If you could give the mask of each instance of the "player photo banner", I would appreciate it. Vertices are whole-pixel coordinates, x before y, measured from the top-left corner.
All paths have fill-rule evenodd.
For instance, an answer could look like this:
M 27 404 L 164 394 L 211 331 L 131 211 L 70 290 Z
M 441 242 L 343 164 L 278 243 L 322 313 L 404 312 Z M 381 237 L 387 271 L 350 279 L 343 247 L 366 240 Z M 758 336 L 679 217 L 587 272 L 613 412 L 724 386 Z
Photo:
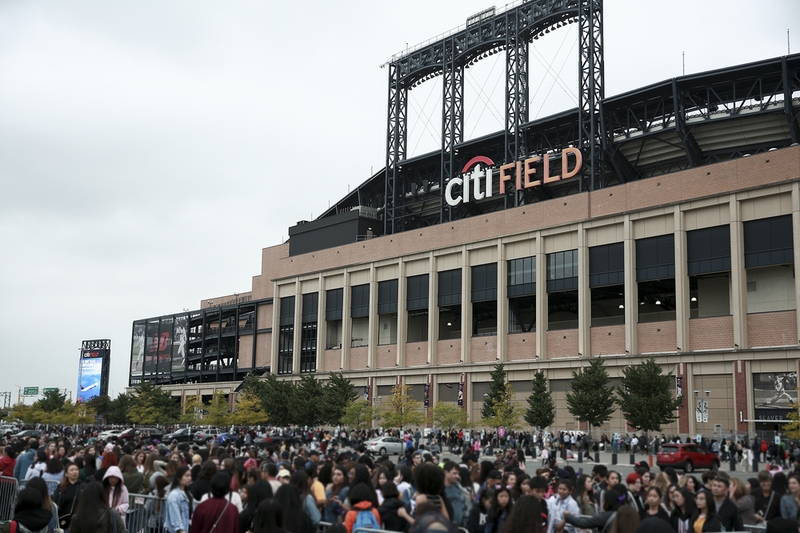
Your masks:
M 145 356 L 145 326 L 144 322 L 139 324 L 134 324 L 133 329 L 131 351 L 131 376 L 141 376 L 143 372 Z
M 158 363 L 159 341 L 159 320 L 147 322 L 146 328 L 145 351 L 144 372 L 147 374 L 155 374 L 157 371 Z
M 777 410 L 787 411 L 791 409 L 791 405 L 798 402 L 797 379 L 797 372 L 778 372 L 776 373 L 753 373 L 753 393 L 756 418 L 760 418 L 760 415 L 770 415 L 765 419 L 773 419 Z
M 171 368 L 173 328 L 174 328 L 174 320 L 171 318 L 162 318 L 160 324 L 160 329 L 158 343 L 158 355 L 157 372 L 160 374 L 168 374 Z
M 185 371 L 188 338 L 187 334 L 188 320 L 188 316 L 185 315 L 181 316 L 176 316 L 174 322 L 174 331 L 172 347 L 172 373 Z

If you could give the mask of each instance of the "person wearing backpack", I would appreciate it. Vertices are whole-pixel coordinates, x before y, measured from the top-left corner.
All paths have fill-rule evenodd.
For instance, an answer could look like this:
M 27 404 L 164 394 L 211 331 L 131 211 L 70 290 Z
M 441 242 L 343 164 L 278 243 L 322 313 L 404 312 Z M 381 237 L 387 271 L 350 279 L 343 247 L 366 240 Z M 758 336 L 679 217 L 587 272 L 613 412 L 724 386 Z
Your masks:
M 350 490 L 348 498 L 350 499 L 351 508 L 345 516 L 344 524 L 348 533 L 352 533 L 356 532 L 360 529 L 381 529 L 380 515 L 377 509 L 373 507 L 374 492 L 370 487 L 365 484 L 359 483 Z
M 0 525 L 0 532 L 7 533 L 38 533 L 47 532 L 48 525 L 52 517 L 52 512 L 43 508 L 43 499 L 40 493 L 33 488 L 25 488 L 19 493 L 14 511 L 14 515 L 13 519 Z

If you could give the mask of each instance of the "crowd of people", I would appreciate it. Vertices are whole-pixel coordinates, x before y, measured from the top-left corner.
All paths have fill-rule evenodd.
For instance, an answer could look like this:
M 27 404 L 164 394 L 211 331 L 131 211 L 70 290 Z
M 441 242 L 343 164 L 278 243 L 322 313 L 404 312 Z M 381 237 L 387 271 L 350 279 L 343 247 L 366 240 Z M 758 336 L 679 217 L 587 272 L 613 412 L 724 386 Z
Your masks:
M 447 434 L 441 442 L 461 452 L 456 460 L 440 460 L 437 439 L 428 442 L 417 432 L 405 432 L 406 452 L 395 460 L 370 454 L 360 439 L 352 443 L 352 434 L 316 432 L 299 439 L 281 439 L 256 447 L 246 438 L 198 445 L 154 442 L 144 439 L 126 443 L 105 442 L 93 435 L 56 435 L 7 441 L 0 464 L 0 474 L 27 481 L 17 500 L 13 518 L 18 532 L 126 533 L 137 495 L 143 495 L 146 524 L 137 523 L 137 531 L 180 533 L 316 533 L 321 523 L 329 533 L 350 533 L 363 528 L 409 533 L 434 529 L 455 533 L 459 527 L 471 533 L 598 533 L 742 531 L 744 526 L 769 524 L 774 531 L 797 531 L 800 505 L 800 474 L 788 470 L 763 471 L 747 483 L 710 470 L 699 478 L 666 470 L 656 474 L 642 462 L 626 477 L 597 464 L 590 473 L 560 465 L 555 456 L 530 476 L 525 469 L 525 448 L 539 441 L 546 448 L 555 446 L 546 436 L 521 436 L 505 454 L 484 456 Z M 0 524 L 0 533 L 11 532 L 11 523 Z

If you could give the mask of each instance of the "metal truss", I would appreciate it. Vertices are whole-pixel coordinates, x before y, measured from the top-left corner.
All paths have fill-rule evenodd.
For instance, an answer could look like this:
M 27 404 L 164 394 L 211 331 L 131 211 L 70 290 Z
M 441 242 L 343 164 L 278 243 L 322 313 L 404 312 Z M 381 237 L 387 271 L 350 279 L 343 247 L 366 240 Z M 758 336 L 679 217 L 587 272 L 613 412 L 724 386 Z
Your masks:
M 517 12 L 511 11 L 507 13 L 506 54 L 506 83 L 505 106 L 505 162 L 515 161 L 528 153 L 525 144 L 525 138 L 520 130 L 520 126 L 528 122 L 529 94 L 528 55 L 528 43 L 523 27 L 524 21 L 517 17 Z M 513 191 L 513 197 L 506 196 L 506 207 L 518 206 L 523 198 L 522 191 Z
M 386 170 L 384 200 L 385 204 L 384 225 L 384 234 L 394 233 L 401 228 L 396 227 L 397 221 L 398 198 L 396 186 L 398 179 L 398 163 L 406 158 L 407 138 L 408 87 L 400 75 L 401 71 L 396 64 L 389 64 L 389 70 L 390 76 L 389 91 L 386 160 Z
M 602 178 L 604 171 L 602 156 L 604 140 L 602 135 L 601 116 L 601 104 L 604 98 L 604 82 L 602 0 L 586 0 L 579 3 L 579 71 L 580 77 L 579 114 L 580 126 L 578 144 L 587 156 L 585 160 L 585 170 L 579 182 L 579 191 L 592 190 L 603 186 Z
M 98 339 L 96 340 L 88 340 L 82 341 L 82 350 L 97 350 L 101 349 L 110 350 L 111 346 L 111 339 Z
M 439 178 L 440 190 L 444 190 L 447 182 L 455 173 L 454 165 L 455 159 L 454 146 L 463 142 L 464 120 L 464 66 L 456 61 L 459 49 L 454 38 L 445 39 L 444 48 L 442 127 L 441 152 L 441 172 Z M 439 221 L 452 220 L 452 210 L 446 203 L 443 194 L 440 198 L 440 212 Z

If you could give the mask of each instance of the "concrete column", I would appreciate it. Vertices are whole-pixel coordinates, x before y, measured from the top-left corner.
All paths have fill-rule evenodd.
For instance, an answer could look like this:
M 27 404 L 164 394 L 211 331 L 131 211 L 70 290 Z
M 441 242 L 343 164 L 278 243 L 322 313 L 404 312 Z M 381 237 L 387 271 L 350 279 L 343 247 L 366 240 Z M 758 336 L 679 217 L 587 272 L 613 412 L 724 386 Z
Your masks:
M 349 370 L 351 335 L 352 337 L 352 320 L 350 316 L 351 298 L 351 287 L 350 272 L 345 269 L 344 278 L 342 313 L 342 357 L 341 368 L 344 370 Z
M 507 262 L 505 256 L 505 247 L 499 238 L 497 245 L 497 255 L 498 259 L 497 274 L 497 297 L 496 301 L 497 309 L 497 342 L 498 356 L 501 362 L 507 362 L 508 325 L 507 280 Z
M 302 290 L 300 281 L 295 281 L 294 295 L 295 301 L 293 324 L 293 346 L 292 369 L 292 374 L 300 374 L 301 341 L 302 333 L 302 307 L 303 301 Z
M 747 275 L 744 263 L 744 248 L 743 225 L 741 220 L 740 205 L 734 193 L 729 196 L 731 272 L 731 309 L 733 320 L 734 349 L 748 349 L 747 326 Z
M 461 298 L 461 350 L 463 360 L 468 361 L 463 357 L 464 351 L 470 351 L 471 347 L 472 327 L 473 315 L 471 297 L 471 267 L 469 259 L 469 253 L 465 246 L 462 249 L 462 275 Z
M 683 214 L 680 210 L 680 206 L 676 205 L 673 212 L 674 245 L 675 251 L 675 278 L 676 300 L 676 352 L 690 352 L 689 340 L 690 294 L 690 289 L 688 276 L 686 234 Z
M 536 353 L 540 359 L 548 359 L 547 348 L 548 309 L 547 286 L 546 279 L 547 270 L 545 248 L 541 232 L 535 232 L 536 262 Z
M 277 375 L 278 371 L 278 351 L 280 332 L 280 295 L 278 283 L 273 281 L 273 305 L 272 328 L 271 344 L 270 365 L 270 372 Z
M 376 361 L 376 353 L 379 337 L 378 294 L 377 270 L 373 263 L 370 267 L 369 295 L 368 340 L 368 351 L 367 366 L 371 369 L 377 368 Z
M 585 229 L 582 222 L 578 226 L 578 318 L 578 354 L 587 357 L 591 355 L 591 292 L 589 284 L 589 253 Z
M 321 273 L 318 277 L 318 297 L 317 320 L 317 330 L 316 355 L 317 359 L 316 368 L 318 372 L 324 369 L 324 356 L 327 343 L 327 324 L 325 311 L 326 307 L 326 299 L 325 278 Z
M 625 346 L 626 354 L 631 355 L 638 354 L 638 314 L 639 310 L 638 293 L 638 286 L 636 280 L 636 247 L 632 221 L 629 214 L 625 214 L 623 223 L 624 243 L 624 267 L 625 335 Z
M 432 251 L 429 255 L 429 265 L 428 269 L 429 275 L 429 300 L 428 331 L 428 361 L 432 363 L 437 360 L 437 353 L 439 330 L 438 282 L 438 276 L 436 260 Z
M 399 366 L 405 366 L 400 362 L 405 360 L 405 356 L 407 340 L 407 320 L 408 316 L 406 307 L 407 303 L 407 288 L 406 265 L 404 261 L 400 259 L 398 265 L 398 286 L 397 327 L 396 364 Z

